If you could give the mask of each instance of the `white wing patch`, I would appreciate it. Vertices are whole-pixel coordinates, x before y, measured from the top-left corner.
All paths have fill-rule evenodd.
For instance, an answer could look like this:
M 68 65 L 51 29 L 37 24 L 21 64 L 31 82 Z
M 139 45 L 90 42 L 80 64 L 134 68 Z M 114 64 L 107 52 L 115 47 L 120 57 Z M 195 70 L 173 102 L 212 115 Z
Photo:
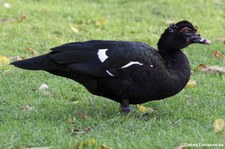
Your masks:
M 121 67 L 122 69 L 125 68 L 130 67 L 132 65 L 139 64 L 137 65 L 142 65 L 144 64 L 137 61 L 133 61 L 131 62 L 130 62 L 127 64 Z
M 106 70 L 107 74 L 113 77 L 114 75 L 108 70 Z
M 106 54 L 106 51 L 109 49 L 99 49 L 97 54 L 100 61 L 103 63 L 108 57 Z

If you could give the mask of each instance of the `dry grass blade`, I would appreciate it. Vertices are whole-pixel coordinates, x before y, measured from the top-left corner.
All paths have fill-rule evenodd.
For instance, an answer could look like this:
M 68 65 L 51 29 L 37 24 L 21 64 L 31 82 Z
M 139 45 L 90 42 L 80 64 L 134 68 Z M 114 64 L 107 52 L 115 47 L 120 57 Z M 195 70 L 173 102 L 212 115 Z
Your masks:
M 104 144 L 101 144 L 99 148 L 100 149 L 112 149 L 112 148 Z
M 23 146 L 22 149 L 51 149 L 53 147 L 28 147 L 28 148 Z
M 77 28 L 72 25 L 70 25 L 71 30 L 75 33 L 78 33 L 79 31 Z

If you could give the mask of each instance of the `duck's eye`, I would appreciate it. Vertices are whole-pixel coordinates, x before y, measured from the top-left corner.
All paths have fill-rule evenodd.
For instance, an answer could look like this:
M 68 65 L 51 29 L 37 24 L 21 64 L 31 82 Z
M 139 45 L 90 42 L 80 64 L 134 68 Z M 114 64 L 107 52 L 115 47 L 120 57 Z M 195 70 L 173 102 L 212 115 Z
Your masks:
M 180 32 L 182 32 L 187 33 L 192 31 L 193 30 L 187 27 L 185 27 L 181 29 Z

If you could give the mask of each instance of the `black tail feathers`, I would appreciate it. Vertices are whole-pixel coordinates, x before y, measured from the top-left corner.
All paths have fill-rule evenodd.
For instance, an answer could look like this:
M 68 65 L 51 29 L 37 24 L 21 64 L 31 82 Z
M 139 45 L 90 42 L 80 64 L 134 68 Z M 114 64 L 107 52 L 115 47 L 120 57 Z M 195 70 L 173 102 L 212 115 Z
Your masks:
M 28 59 L 24 60 L 16 61 L 11 63 L 11 65 L 13 65 L 20 68 L 24 69 L 33 70 L 52 70 L 56 68 L 54 67 L 56 67 L 54 62 L 50 59 L 50 54 L 45 54 L 47 55 L 43 55 Z

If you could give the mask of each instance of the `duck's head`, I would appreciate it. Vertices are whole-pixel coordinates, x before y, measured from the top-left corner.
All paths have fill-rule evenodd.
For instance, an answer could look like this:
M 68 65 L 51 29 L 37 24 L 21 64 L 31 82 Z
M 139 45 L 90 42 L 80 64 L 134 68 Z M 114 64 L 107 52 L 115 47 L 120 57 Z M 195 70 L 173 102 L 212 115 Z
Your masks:
M 185 21 L 181 21 L 175 24 L 171 24 L 164 32 L 158 42 L 158 48 L 161 54 L 162 53 L 166 53 L 174 51 L 179 50 L 186 47 L 191 44 L 195 43 L 206 44 L 212 44 L 210 43 L 212 42 L 207 39 L 201 37 L 200 34 L 197 33 L 197 29 L 189 22 L 184 20 Z

